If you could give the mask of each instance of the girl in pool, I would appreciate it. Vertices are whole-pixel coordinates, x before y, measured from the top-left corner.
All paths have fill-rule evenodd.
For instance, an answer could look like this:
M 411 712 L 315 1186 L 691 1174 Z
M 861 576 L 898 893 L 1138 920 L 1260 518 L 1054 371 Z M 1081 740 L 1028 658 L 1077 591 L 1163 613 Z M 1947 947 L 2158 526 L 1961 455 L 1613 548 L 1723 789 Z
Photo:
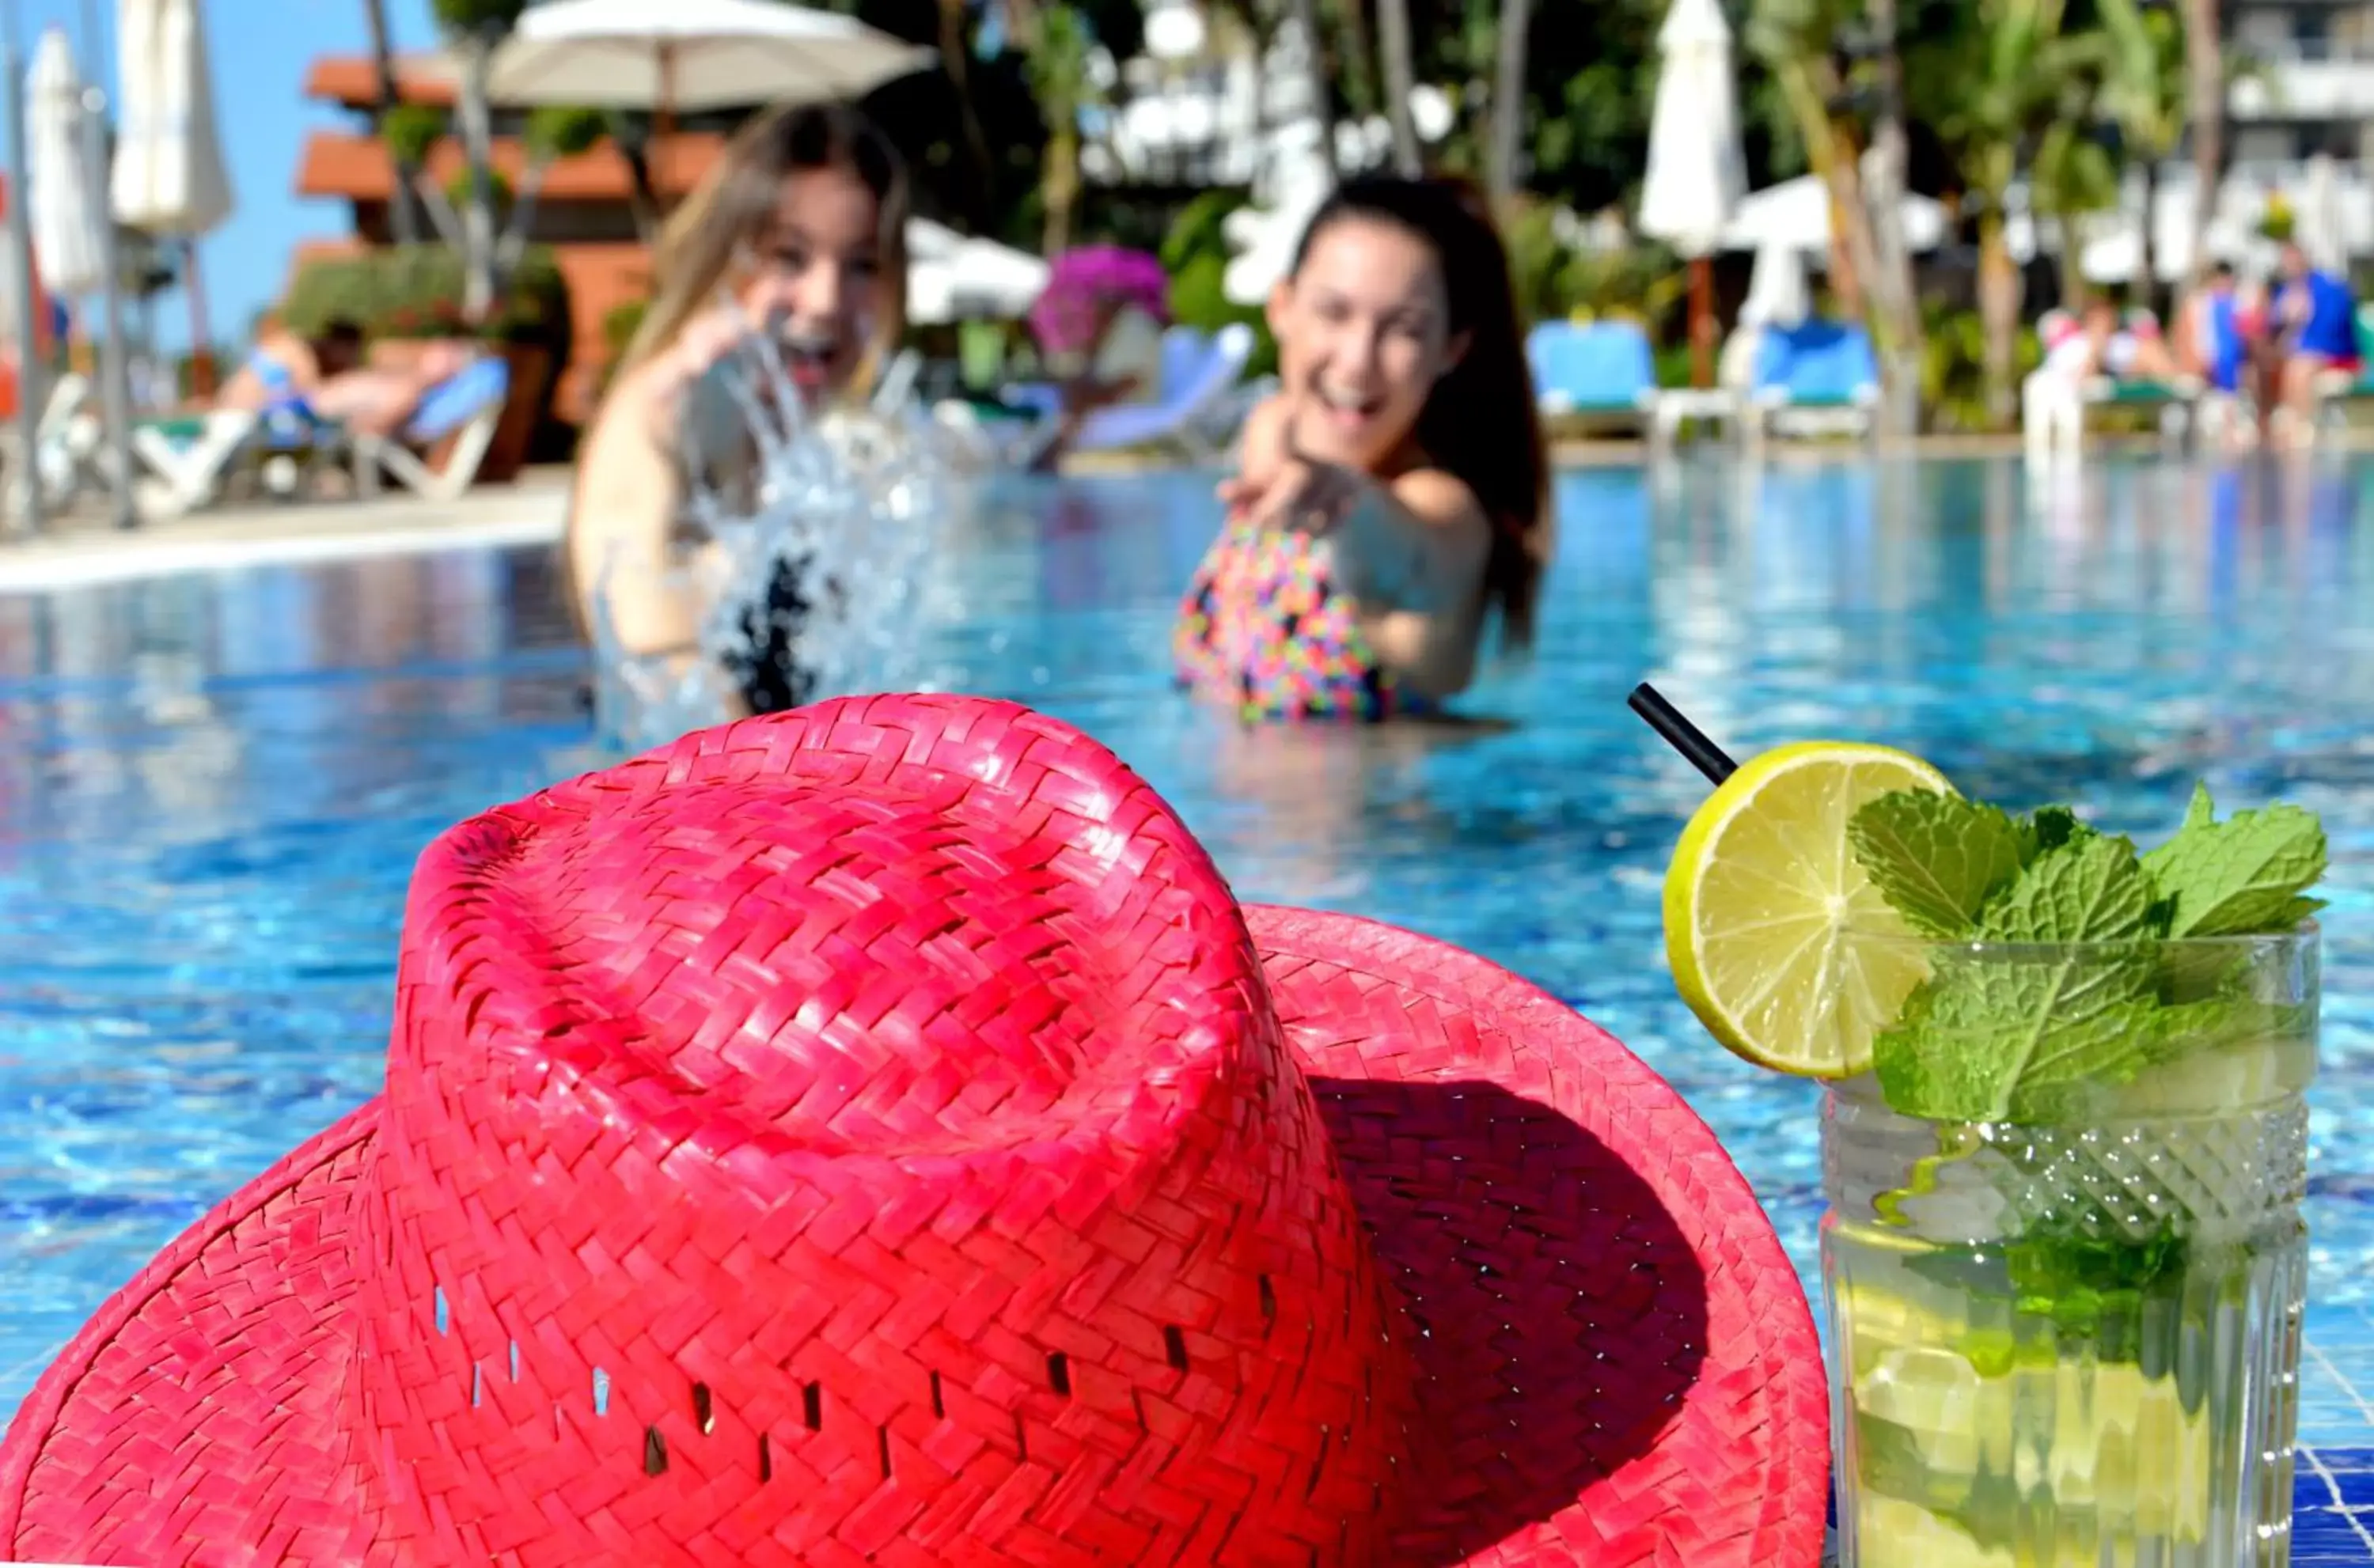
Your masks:
M 1219 487 L 1227 520 L 1190 585 L 1174 641 L 1179 679 L 1195 693 L 1233 705 L 1249 720 L 1322 718 L 1376 720 L 1429 710 L 1470 684 L 1486 623 L 1497 610 L 1504 645 L 1526 643 L 1551 533 L 1545 449 L 1502 243 L 1479 201 L 1466 187 L 1439 180 L 1361 179 L 1340 185 L 1305 230 L 1291 275 L 1275 291 L 1267 310 L 1280 355 L 1280 390 L 1249 417 L 1239 474 Z
M 682 572 L 690 542 L 684 540 L 686 439 L 714 464 L 711 482 L 746 483 L 754 454 L 740 406 L 715 374 L 763 331 L 773 335 L 797 394 L 817 412 L 867 382 L 901 331 L 907 197 L 903 168 L 885 136 L 853 109 L 830 106 L 779 110 L 746 125 L 660 238 L 652 301 L 623 358 L 582 453 L 563 549 L 572 601 L 587 625 L 605 623 L 623 653 L 682 675 L 702 658 L 698 638 L 706 606 Z M 815 674 L 800 661 L 797 641 L 813 591 L 794 561 L 764 585 L 751 584 L 744 646 L 717 674 L 729 715 L 799 707 L 814 695 Z

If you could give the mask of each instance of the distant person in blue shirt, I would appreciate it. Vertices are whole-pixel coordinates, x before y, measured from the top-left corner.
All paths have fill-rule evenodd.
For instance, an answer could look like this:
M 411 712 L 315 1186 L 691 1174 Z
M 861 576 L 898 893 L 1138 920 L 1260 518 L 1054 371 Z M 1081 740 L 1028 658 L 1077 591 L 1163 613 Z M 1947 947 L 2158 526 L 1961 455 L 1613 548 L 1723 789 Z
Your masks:
M 2282 283 L 2275 303 L 2275 323 L 2284 352 L 2279 393 L 2291 439 L 2303 443 L 2313 437 L 2318 379 L 2330 370 L 2354 378 L 2363 367 L 2356 338 L 2356 300 L 2345 279 L 2313 266 L 2298 242 L 2287 242 L 2282 251 Z
M 2200 292 L 2189 302 L 2186 347 L 2191 364 L 2212 388 L 2227 394 L 2240 394 L 2250 366 L 2250 352 L 2236 271 L 2230 263 L 2221 261 L 2213 266 Z

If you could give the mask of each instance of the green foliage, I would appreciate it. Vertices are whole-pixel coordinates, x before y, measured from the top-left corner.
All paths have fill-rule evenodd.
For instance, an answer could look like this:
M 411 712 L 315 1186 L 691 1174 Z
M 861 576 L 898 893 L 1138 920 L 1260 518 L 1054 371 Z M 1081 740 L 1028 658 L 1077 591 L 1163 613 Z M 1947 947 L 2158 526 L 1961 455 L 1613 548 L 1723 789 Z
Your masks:
M 641 325 L 648 310 L 649 299 L 634 298 L 620 302 L 605 311 L 601 325 L 601 332 L 606 354 L 613 362 L 621 357 Z
M 1641 181 L 1658 64 L 1654 42 L 1668 0 L 1598 0 L 1582 12 L 1538 0 L 1525 61 L 1526 188 L 1586 213 L 1631 202 Z M 1409 0 L 1416 78 L 1452 89 L 1457 122 L 1437 162 L 1473 177 L 1483 174 L 1491 89 L 1496 72 L 1498 4 L 1493 0 Z M 1760 185 L 1801 171 L 1803 155 L 1769 68 L 1743 52 L 1737 64 L 1740 111 L 1750 182 Z
M 1933 306 L 1924 310 L 1921 390 L 1922 406 L 1929 412 L 1933 429 L 1945 433 L 1976 433 L 1992 428 L 1987 413 L 1983 370 L 1985 331 L 1980 313 L 1969 310 Z M 2023 327 L 2017 336 L 2015 352 L 2016 377 L 2025 375 L 2041 363 L 2041 344 L 2032 329 Z
M 397 161 L 417 167 L 426 162 L 436 143 L 448 134 L 449 115 L 445 110 L 429 105 L 402 104 L 389 111 L 380 122 L 380 137 Z
M 2257 228 L 2258 233 L 2266 240 L 2279 243 L 2292 239 L 2296 226 L 2296 215 L 2288 200 L 2280 191 L 2268 193 Z
M 1226 217 L 1246 203 L 1234 192 L 1214 191 L 1197 197 L 1177 214 L 1158 252 L 1171 277 L 1170 304 L 1174 321 L 1209 332 L 1234 322 L 1252 327 L 1257 344 L 1246 372 L 1252 377 L 1275 373 L 1277 349 L 1262 309 L 1237 305 L 1227 298 L 1223 282 L 1230 253 L 1223 230 Z
M 629 345 L 641 327 L 650 302 L 644 298 L 630 298 L 611 307 L 604 315 L 600 325 L 605 352 L 598 369 L 596 398 L 606 392 L 620 365 Z
M 1584 251 L 1569 248 L 1556 233 L 1556 209 L 1545 203 L 1523 203 L 1507 217 L 1502 226 L 1521 320 L 1528 324 L 1578 315 L 1634 320 L 1641 323 L 1653 340 L 1662 341 L 1678 329 L 1678 313 L 1686 298 L 1687 275 L 1678 257 L 1645 240 L 1617 251 Z
M 533 110 L 526 123 L 523 140 L 532 158 L 552 159 L 581 155 L 599 145 L 610 134 L 610 119 L 604 111 L 581 107 L 553 106 Z
M 441 243 L 386 249 L 310 263 L 293 279 L 279 315 L 288 330 L 311 336 L 340 319 L 353 321 L 370 339 L 461 335 L 542 345 L 563 353 L 570 336 L 570 305 L 566 284 L 549 250 L 529 247 L 488 322 L 475 330 L 463 321 L 464 261 L 455 251 Z
M 431 0 L 430 12 L 441 30 L 455 35 L 509 33 L 528 6 L 528 0 Z
M 500 171 L 489 170 L 488 175 L 490 195 L 499 228 L 514 201 L 514 192 Z M 471 199 L 471 173 L 466 168 L 457 170 L 445 186 L 444 195 L 457 211 L 462 210 Z

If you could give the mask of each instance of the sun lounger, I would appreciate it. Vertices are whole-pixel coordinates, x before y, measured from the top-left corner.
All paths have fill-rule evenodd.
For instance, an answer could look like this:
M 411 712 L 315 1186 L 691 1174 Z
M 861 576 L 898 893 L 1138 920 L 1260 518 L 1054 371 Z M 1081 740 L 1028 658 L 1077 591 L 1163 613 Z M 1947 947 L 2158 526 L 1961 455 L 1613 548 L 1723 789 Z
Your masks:
M 2343 422 L 2348 404 L 2374 399 L 2374 305 L 2361 306 L 2357 311 L 2356 335 L 2360 367 L 2356 371 L 2329 370 L 2319 376 L 2314 389 L 2318 399 L 2318 427 Z
M 2088 412 L 2105 407 L 2154 411 L 2162 440 L 2171 448 L 2180 448 L 2194 430 L 2196 411 L 2207 394 L 2204 383 L 2190 375 L 2165 381 L 2091 376 L 2073 387 L 2069 376 L 2042 368 L 2024 379 L 2021 389 L 2021 423 L 2024 444 L 2031 461 L 2043 461 L 2062 451 L 2074 457 L 2082 448 Z
M 13 420 L 0 435 L 0 473 L 5 473 L 10 497 L 9 514 L 22 517 L 23 509 L 17 487 L 29 474 L 39 478 L 43 509 L 54 509 L 69 502 L 100 457 L 97 423 L 82 413 L 82 405 L 92 389 L 87 378 L 69 371 L 53 383 L 37 425 L 35 455 L 29 464 L 21 460 Z
M 1861 324 L 1810 319 L 1792 326 L 1767 325 L 1761 333 L 1753 390 L 1743 413 L 1746 433 L 1753 443 L 1773 434 L 1796 435 L 1839 431 L 1867 436 L 1875 429 L 1880 391 L 1878 365 L 1869 335 Z
M 132 429 L 130 443 L 136 461 L 152 477 L 143 487 L 143 511 L 176 516 L 213 504 L 236 463 L 244 456 L 258 451 L 288 458 L 306 467 L 323 467 L 342 460 L 349 451 L 341 428 L 299 409 L 260 414 L 253 410 L 223 409 L 201 415 L 139 421 Z
M 1169 446 L 1181 449 L 1193 461 L 1212 461 L 1225 448 L 1226 437 L 1216 441 L 1206 421 L 1239 386 L 1256 340 L 1250 326 L 1232 322 L 1215 333 L 1193 357 L 1176 360 L 1166 351 L 1163 385 L 1158 402 L 1121 405 L 1096 410 L 1083 421 L 1072 449 L 1080 451 L 1107 451 L 1142 446 Z
M 1646 333 L 1636 322 L 1615 321 L 1583 322 L 1551 321 L 1537 324 L 1527 337 L 1527 351 L 1541 415 L 1551 420 L 1636 420 L 1645 431 L 1654 422 L 1658 392 L 1652 356 Z
M 509 366 L 502 358 L 480 357 L 426 392 L 397 441 L 357 434 L 352 439 L 358 491 L 363 495 L 377 494 L 382 472 L 392 476 L 420 498 L 443 502 L 459 497 L 475 481 L 500 422 L 510 393 Z M 441 469 L 432 469 L 413 449 L 429 449 L 450 439 L 452 442 Z

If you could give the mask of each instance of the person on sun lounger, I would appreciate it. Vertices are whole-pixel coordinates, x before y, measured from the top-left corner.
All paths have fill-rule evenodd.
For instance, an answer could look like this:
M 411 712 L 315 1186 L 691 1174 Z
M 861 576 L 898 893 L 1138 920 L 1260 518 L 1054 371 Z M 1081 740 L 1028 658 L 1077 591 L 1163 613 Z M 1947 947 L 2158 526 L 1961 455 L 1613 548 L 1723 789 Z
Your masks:
M 463 369 L 475 355 L 468 345 L 452 342 L 429 343 L 406 365 L 371 365 L 366 359 L 364 333 L 354 322 L 338 318 L 311 338 L 280 329 L 268 329 L 213 404 L 216 410 L 253 412 L 268 423 L 297 422 L 335 425 L 356 433 L 384 438 L 396 437 L 429 391 Z

